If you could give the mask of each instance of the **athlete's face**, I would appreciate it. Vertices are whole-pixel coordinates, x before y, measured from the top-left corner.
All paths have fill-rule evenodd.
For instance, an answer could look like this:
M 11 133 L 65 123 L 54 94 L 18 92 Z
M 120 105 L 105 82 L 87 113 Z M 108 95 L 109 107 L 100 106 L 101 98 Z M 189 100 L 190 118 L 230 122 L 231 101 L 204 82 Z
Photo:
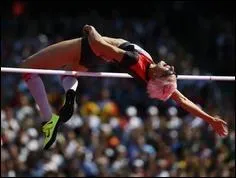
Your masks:
M 174 69 L 174 67 L 167 64 L 165 63 L 167 62 L 161 61 L 160 62 L 156 64 L 153 66 L 152 67 L 151 73 L 152 77 L 156 78 L 157 77 L 163 77 L 168 75 L 175 74 Z
M 174 71 L 174 67 L 169 65 L 165 62 L 164 61 L 160 61 L 157 65 L 160 71 L 164 73 L 168 71 Z

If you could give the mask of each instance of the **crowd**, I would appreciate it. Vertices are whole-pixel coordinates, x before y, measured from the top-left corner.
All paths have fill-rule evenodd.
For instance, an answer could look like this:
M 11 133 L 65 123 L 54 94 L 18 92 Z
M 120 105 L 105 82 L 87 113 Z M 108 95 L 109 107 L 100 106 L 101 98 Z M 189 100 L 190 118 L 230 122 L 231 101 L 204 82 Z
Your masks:
M 40 113 L 20 74 L 1 73 L 1 176 L 127 176 L 131 177 L 142 176 L 173 177 L 177 176 L 192 177 L 203 176 L 222 177 L 235 176 L 235 117 L 233 96 L 234 87 L 229 84 L 229 88 L 222 88 L 217 82 L 199 81 L 178 81 L 178 88 L 187 96 L 210 114 L 220 114 L 229 125 L 229 135 L 225 138 L 218 137 L 209 126 L 199 118 L 194 117 L 183 111 L 170 100 L 165 103 L 148 99 L 145 89 L 131 79 L 117 79 L 79 78 L 80 101 L 75 106 L 73 118 L 60 128 L 56 142 L 49 151 L 42 151 L 42 136 L 40 118 Z M 2 31 L 1 42 L 1 66 L 8 67 L 17 67 L 21 61 L 30 55 L 46 46 L 65 39 L 80 37 L 83 24 L 92 24 L 104 35 L 124 38 L 136 43 L 148 51 L 153 56 L 158 56 L 159 59 L 164 58 L 168 63 L 173 64 L 179 74 L 226 74 L 233 75 L 234 68 L 232 23 L 219 17 L 211 19 L 199 15 L 197 19 L 198 28 L 190 34 L 175 34 L 174 29 L 178 29 L 174 24 L 178 22 L 178 16 L 172 19 L 165 13 L 160 11 L 156 12 L 155 17 L 146 19 L 131 17 L 125 18 L 117 11 L 113 11 L 112 16 L 106 17 L 100 15 L 98 11 L 90 11 L 89 13 L 71 17 L 41 15 L 36 18 L 24 16 L 2 19 L 1 26 Z M 64 100 L 64 92 L 58 76 L 50 76 L 42 75 L 48 95 L 49 100 L 55 113 L 57 113 Z M 105 71 L 120 71 L 114 66 L 99 66 L 98 70 Z M 184 11 L 183 4 L 172 6 L 175 13 Z M 199 46 L 196 47 L 188 36 L 192 37 Z M 228 66 L 222 65 L 229 62 Z

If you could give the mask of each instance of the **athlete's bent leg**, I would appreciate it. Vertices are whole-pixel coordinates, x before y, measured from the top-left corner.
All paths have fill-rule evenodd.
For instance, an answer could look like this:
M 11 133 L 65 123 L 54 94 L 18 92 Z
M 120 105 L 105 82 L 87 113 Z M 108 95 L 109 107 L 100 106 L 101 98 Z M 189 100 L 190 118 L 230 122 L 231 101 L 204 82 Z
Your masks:
M 23 78 L 27 85 L 34 99 L 39 107 L 40 111 L 42 114 L 42 121 L 48 121 L 52 116 L 52 110 L 47 98 L 47 96 L 44 85 L 40 77 L 36 74 L 32 74 L 26 73 L 27 74 L 23 74 Z
M 74 63 L 80 50 L 79 47 L 79 39 L 64 41 L 54 45 L 48 47 L 31 56 L 24 61 L 22 63 L 20 67 L 23 68 L 28 68 L 51 69 L 57 69 L 62 67 L 65 65 Z M 47 97 L 44 85 L 42 81 L 38 75 L 28 74 L 24 74 L 24 78 L 26 82 L 31 93 L 39 107 L 41 113 L 42 113 L 44 121 L 49 121 L 44 123 L 42 129 L 45 137 L 44 142 L 44 149 L 48 149 L 52 145 L 56 138 L 57 129 L 61 120 L 57 115 L 52 114 L 51 108 L 49 103 Z

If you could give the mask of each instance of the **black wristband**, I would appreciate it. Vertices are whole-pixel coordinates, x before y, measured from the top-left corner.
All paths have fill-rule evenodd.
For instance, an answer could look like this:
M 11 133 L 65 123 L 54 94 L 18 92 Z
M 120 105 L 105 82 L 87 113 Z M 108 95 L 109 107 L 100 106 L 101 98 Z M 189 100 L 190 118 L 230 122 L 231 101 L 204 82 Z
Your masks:
M 120 63 L 122 67 L 129 67 L 137 63 L 138 59 L 138 54 L 135 52 L 126 51 Z

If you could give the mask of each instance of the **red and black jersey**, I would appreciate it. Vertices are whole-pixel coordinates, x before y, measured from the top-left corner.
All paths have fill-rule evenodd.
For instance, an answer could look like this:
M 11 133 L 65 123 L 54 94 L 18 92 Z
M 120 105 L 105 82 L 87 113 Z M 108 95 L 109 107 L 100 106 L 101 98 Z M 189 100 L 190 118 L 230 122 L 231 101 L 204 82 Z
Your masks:
M 120 44 L 120 48 L 126 50 L 124 51 L 129 51 L 133 53 L 134 54 L 136 59 L 134 63 L 130 65 L 126 66 L 121 65 L 126 71 L 136 79 L 146 84 L 146 83 L 148 80 L 148 74 L 147 74 L 149 66 L 153 63 L 153 61 L 150 55 L 143 49 L 139 46 L 135 44 L 129 43 L 131 42 L 127 42 L 121 45 Z
M 134 60 L 132 60 L 132 64 L 124 65 L 122 63 L 118 62 L 114 62 L 113 64 L 117 65 L 131 75 L 136 79 L 142 83 L 146 84 L 148 79 L 147 70 L 153 61 L 150 55 L 143 49 L 137 45 L 129 42 L 125 42 L 118 47 L 122 49 L 129 52 L 133 55 Z M 112 63 L 108 62 L 100 57 L 95 55 L 90 46 L 88 40 L 88 38 L 82 38 L 81 57 L 80 64 L 86 67 L 89 71 L 93 72 L 98 71 L 100 67 L 108 64 Z M 123 58 L 123 63 L 129 62 L 130 61 Z

